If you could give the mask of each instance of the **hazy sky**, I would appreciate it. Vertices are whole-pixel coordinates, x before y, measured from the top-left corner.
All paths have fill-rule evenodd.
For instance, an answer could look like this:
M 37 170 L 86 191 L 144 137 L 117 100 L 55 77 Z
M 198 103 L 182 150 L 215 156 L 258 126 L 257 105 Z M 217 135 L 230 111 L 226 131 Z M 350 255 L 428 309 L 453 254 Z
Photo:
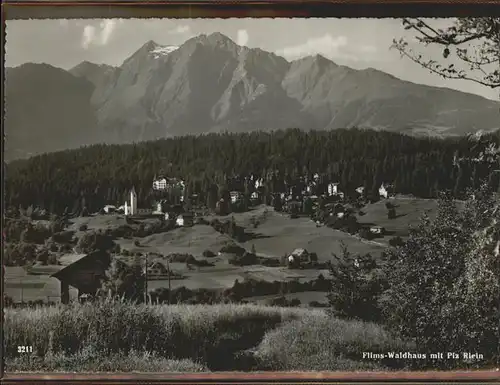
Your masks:
M 204 33 L 221 32 L 239 44 L 274 52 L 283 56 L 289 60 L 317 53 L 324 55 L 337 63 L 359 69 L 371 67 L 384 71 L 400 78 L 418 83 L 457 89 L 497 100 L 499 92 L 471 82 L 456 80 L 446 80 L 429 72 L 400 55 L 396 50 L 390 50 L 393 38 L 406 37 L 411 41 L 413 35 L 402 28 L 401 20 L 389 18 L 383 19 L 313 19 L 123 19 L 21 20 L 7 21 L 6 66 L 17 66 L 26 62 L 46 63 L 68 69 L 85 60 L 97 63 L 118 65 L 149 40 L 166 45 L 179 45 L 189 38 Z M 433 47 L 424 48 L 414 45 L 428 57 L 442 59 L 441 50 Z M 449 19 L 433 19 L 433 23 L 441 27 L 451 24 Z

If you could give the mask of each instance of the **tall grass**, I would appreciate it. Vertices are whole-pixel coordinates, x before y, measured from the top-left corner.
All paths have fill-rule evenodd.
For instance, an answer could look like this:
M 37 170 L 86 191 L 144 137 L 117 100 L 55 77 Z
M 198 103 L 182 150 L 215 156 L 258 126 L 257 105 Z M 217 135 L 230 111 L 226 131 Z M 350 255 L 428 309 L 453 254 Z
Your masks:
M 201 372 L 209 370 L 204 366 L 189 360 L 176 360 L 166 359 L 147 352 L 140 352 L 132 351 L 127 354 L 116 353 L 104 357 L 96 352 L 91 348 L 85 348 L 74 354 L 68 355 L 61 353 L 50 353 L 43 357 L 25 355 L 13 358 L 9 358 L 5 361 L 9 372 L 76 372 L 80 373 L 113 372 L 148 372 L 152 373 L 157 372 Z
M 6 309 L 4 320 L 4 335 L 6 358 L 12 362 L 22 363 L 23 359 L 17 351 L 17 345 L 33 346 L 33 355 L 42 358 L 52 355 L 70 357 L 91 350 L 97 356 L 107 357 L 115 355 L 117 357 L 126 356 L 134 352 L 145 353 L 171 360 L 191 359 L 195 362 L 203 363 L 216 370 L 223 370 L 225 365 L 230 365 L 235 352 L 249 348 L 258 344 L 266 331 L 270 330 L 282 322 L 299 318 L 305 314 L 305 309 L 285 309 L 248 305 L 174 305 L 157 306 L 105 300 L 99 302 L 61 306 L 15 309 Z
M 233 370 L 360 370 L 385 368 L 385 363 L 362 361 L 361 356 L 363 351 L 405 350 L 409 346 L 392 337 L 376 325 L 338 320 L 330 317 L 323 311 L 300 308 L 284 308 L 250 305 L 148 305 L 106 300 L 101 302 L 34 308 L 6 309 L 4 328 L 6 361 L 6 371 L 75 371 L 79 372 L 120 371 L 193 371 L 210 370 L 214 371 Z M 18 354 L 18 345 L 33 346 L 33 355 Z

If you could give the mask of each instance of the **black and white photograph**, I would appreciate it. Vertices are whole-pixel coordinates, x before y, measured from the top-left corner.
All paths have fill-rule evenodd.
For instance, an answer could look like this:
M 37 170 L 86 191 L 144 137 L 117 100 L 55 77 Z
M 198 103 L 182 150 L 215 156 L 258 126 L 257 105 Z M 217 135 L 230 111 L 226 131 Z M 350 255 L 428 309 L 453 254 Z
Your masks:
M 4 96 L 3 356 L 5 373 L 397 372 L 404 371 L 499 370 L 500 366 L 500 17 L 449 18 L 223 18 L 35 19 L 6 21 Z

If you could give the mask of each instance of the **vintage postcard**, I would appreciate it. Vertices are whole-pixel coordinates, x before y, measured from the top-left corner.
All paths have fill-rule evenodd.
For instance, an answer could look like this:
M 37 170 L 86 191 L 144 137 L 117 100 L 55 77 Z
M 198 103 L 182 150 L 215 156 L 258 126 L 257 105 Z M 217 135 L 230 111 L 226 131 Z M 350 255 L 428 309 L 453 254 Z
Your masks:
M 500 17 L 464 17 L 460 18 L 341 18 L 53 19 L 7 20 L 5 54 L 5 196 L 3 259 L 3 330 L 6 373 L 44 373 L 375 372 L 451 370 L 496 370 L 500 357 L 500 99 Z

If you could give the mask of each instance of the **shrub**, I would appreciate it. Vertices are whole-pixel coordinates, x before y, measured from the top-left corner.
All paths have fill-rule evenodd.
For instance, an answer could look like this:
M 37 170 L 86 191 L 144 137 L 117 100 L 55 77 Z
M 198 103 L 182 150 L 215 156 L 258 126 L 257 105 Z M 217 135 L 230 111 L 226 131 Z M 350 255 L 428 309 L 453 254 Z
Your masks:
M 329 302 L 335 315 L 342 318 L 353 318 L 368 321 L 379 321 L 381 318 L 381 310 L 378 302 L 380 297 L 386 288 L 387 284 L 381 270 L 377 268 L 375 261 L 371 255 L 360 256 L 349 253 L 346 246 L 341 244 L 342 256 L 332 255 L 338 262 L 330 268 L 330 273 L 332 277 L 331 287 L 331 291 L 328 296 Z
M 76 248 L 79 252 L 84 253 L 89 253 L 96 250 L 107 251 L 111 250 L 115 246 L 115 242 L 113 241 L 111 236 L 107 235 L 97 232 L 88 232 L 83 234 L 81 238 L 78 241 Z
M 52 240 L 57 243 L 64 244 L 71 243 L 75 232 L 73 231 L 61 231 L 63 232 L 58 232 L 53 234 L 52 236 Z
M 404 242 L 403 239 L 399 236 L 398 236 L 390 239 L 389 242 L 390 246 L 396 247 L 401 246 L 405 243 Z
M 260 365 L 271 370 L 294 371 L 324 371 L 383 370 L 390 368 L 400 368 L 410 364 L 399 360 L 366 361 L 362 359 L 362 352 L 384 353 L 388 351 L 412 351 L 413 346 L 397 338 L 376 324 L 357 321 L 342 320 L 328 316 L 317 310 L 308 316 L 284 324 L 276 329 L 268 331 L 259 345 L 255 355 Z
M 216 254 L 210 250 L 205 250 L 202 255 L 206 258 L 211 258 L 216 256 Z
M 228 244 L 223 246 L 220 250 L 220 252 L 225 253 L 230 253 L 235 254 L 241 256 L 246 252 L 245 248 L 242 247 L 234 243 L 230 243 Z

